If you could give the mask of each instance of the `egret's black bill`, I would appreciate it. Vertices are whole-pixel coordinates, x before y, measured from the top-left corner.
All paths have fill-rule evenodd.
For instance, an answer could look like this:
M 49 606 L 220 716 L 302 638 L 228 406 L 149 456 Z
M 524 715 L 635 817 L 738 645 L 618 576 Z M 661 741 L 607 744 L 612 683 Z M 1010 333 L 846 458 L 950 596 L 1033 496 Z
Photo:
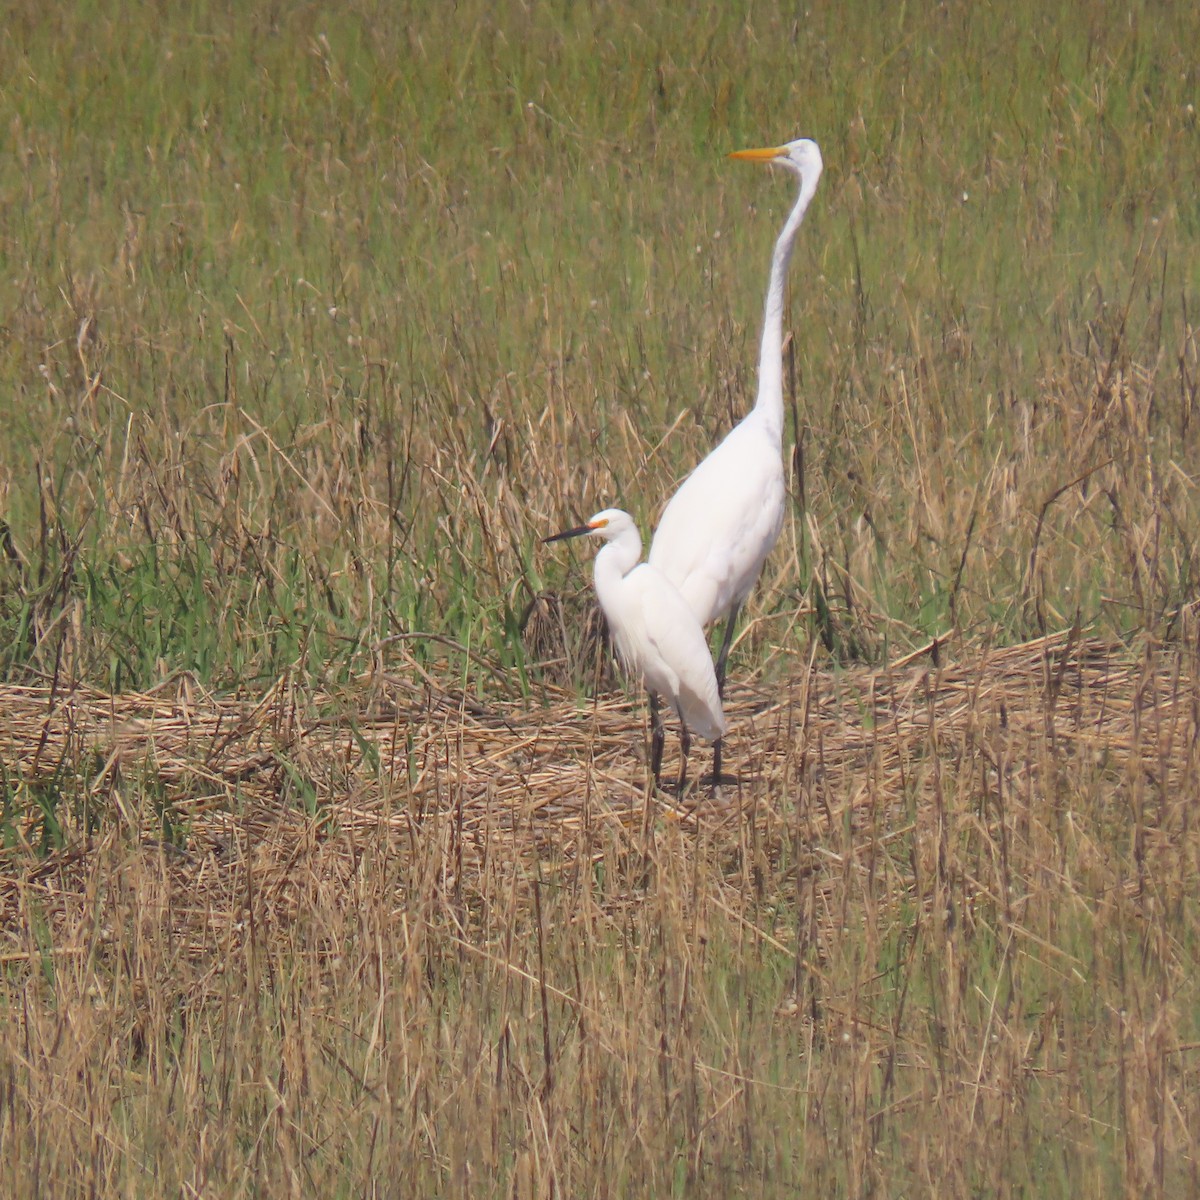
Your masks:
M 556 534 L 543 539 L 544 544 L 581 536 L 591 533 L 593 530 L 591 525 L 583 525 Z

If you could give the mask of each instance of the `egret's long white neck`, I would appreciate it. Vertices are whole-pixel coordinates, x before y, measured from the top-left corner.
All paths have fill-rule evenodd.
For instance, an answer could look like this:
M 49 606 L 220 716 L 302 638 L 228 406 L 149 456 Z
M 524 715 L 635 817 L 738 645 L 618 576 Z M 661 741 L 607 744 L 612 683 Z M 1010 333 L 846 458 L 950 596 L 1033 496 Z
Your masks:
M 607 598 L 612 594 L 611 589 L 619 584 L 640 562 L 642 551 L 641 537 L 636 527 L 630 526 L 608 542 L 597 554 L 594 564 L 594 576 L 597 593 L 603 607 L 607 608 Z
M 783 419 L 782 327 L 786 277 L 796 235 L 817 187 L 821 171 L 807 171 L 802 175 L 799 196 L 775 244 L 766 298 L 759 366 L 759 390 L 754 410 L 769 432 L 778 441 L 782 441 Z

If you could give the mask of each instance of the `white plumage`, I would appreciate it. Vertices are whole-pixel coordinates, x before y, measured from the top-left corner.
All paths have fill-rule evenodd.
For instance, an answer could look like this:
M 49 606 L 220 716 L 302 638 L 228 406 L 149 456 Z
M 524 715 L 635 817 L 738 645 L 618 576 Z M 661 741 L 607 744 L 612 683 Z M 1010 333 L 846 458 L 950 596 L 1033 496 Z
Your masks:
M 798 198 L 777 240 L 772 258 L 760 352 L 758 395 L 753 409 L 688 476 L 664 509 L 650 548 L 648 562 L 677 587 L 701 625 L 706 626 L 725 616 L 731 622 L 716 672 L 721 683 L 733 620 L 753 587 L 782 527 L 786 489 L 782 457 L 783 405 L 782 356 L 782 321 L 785 281 L 795 237 L 816 189 L 824 165 L 817 144 L 802 138 L 779 147 L 736 152 L 732 157 L 778 165 L 795 173 L 801 184 Z
M 655 718 L 654 774 L 657 780 L 663 738 L 657 719 L 656 696 L 667 696 L 680 719 L 683 748 L 682 782 L 689 745 L 688 730 L 714 742 L 724 734 L 726 725 L 710 650 L 702 628 L 678 590 L 651 565 L 641 562 L 642 541 L 636 525 L 627 512 L 610 508 L 594 515 L 586 524 L 545 539 L 549 542 L 582 535 L 605 539 L 594 564 L 594 582 L 599 602 L 605 614 L 622 664 L 631 676 L 642 681 L 651 694 Z

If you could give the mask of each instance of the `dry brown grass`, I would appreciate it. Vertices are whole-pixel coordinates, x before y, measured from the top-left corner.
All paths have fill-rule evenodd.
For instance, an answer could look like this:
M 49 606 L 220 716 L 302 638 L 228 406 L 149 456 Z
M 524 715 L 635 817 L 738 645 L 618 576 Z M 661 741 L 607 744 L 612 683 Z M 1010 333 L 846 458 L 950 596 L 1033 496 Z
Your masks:
M 640 711 L 614 695 L 585 706 L 563 694 L 538 707 L 486 702 L 384 673 L 345 695 L 307 695 L 286 679 L 255 704 L 206 696 L 184 678 L 147 696 L 5 687 L 0 756 L 10 792 L 3 903 L 0 1172 L 7 1194 L 385 1194 L 402 1177 L 419 1193 L 491 1195 L 781 1194 L 804 1183 L 827 1193 L 1029 1194 L 1091 1186 L 1101 1194 L 1167 1195 L 1197 1184 L 1196 950 L 1200 847 L 1193 820 L 1200 713 L 1195 627 L 1187 616 L 1177 645 L 1130 648 L 1070 633 L 955 662 L 950 646 L 883 670 L 803 671 L 774 690 L 734 689 L 729 750 L 741 779 L 719 802 L 646 793 Z M 50 809 L 64 844 L 40 855 Z

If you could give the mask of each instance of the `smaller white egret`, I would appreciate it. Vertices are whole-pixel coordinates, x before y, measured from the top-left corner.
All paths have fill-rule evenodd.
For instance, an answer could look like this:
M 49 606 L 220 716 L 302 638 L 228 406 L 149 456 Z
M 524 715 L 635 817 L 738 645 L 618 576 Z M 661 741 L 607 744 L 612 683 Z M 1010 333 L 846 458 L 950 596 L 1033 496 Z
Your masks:
M 598 512 L 587 523 L 544 539 L 547 543 L 580 536 L 600 537 L 607 543 L 596 554 L 593 584 L 612 633 L 620 660 L 629 674 L 643 681 L 650 694 L 652 719 L 652 771 L 658 784 L 664 738 L 657 697 L 667 696 L 680 719 L 682 757 L 679 780 L 680 792 L 685 784 L 691 730 L 710 741 L 719 740 L 727 729 L 710 650 L 704 631 L 679 591 L 657 570 L 641 561 L 642 543 L 638 528 L 629 514 L 616 508 Z

